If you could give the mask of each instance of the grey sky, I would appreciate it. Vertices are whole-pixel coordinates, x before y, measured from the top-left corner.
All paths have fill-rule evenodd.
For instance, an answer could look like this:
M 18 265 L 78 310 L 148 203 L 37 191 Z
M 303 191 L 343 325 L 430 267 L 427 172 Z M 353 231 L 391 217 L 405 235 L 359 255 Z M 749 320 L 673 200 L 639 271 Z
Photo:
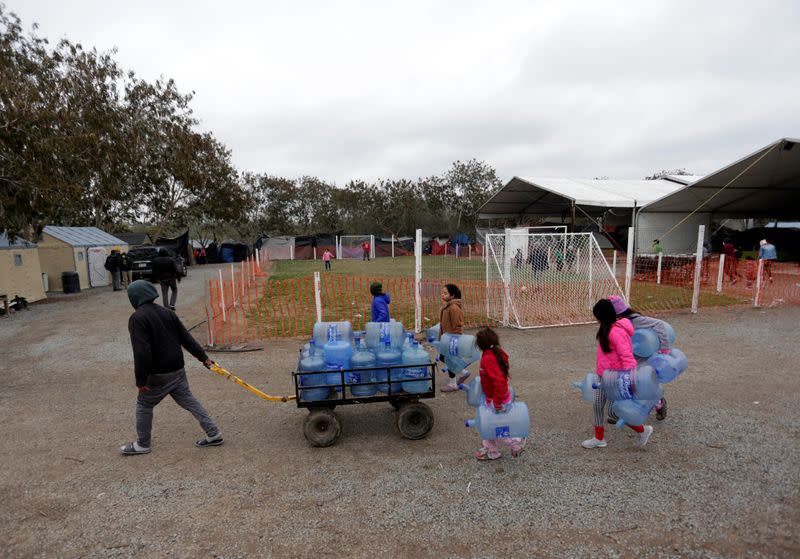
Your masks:
M 141 1 L 137 2 L 28 0 L 6 2 L 27 27 L 36 20 L 42 35 L 54 40 L 63 37 L 105 50 L 117 46 L 120 64 L 151 80 L 159 75 L 174 78 L 182 90 L 197 92 L 193 106 L 203 125 L 230 147 L 237 168 L 294 177 L 307 174 L 342 183 L 350 178 L 415 177 L 444 172 L 455 159 L 479 158 L 494 166 L 504 181 L 515 175 L 638 178 L 661 168 L 685 167 L 696 174 L 707 173 L 782 136 L 800 136 L 800 40 L 800 2 L 793 0 L 736 1 L 490 2 L 213 2 Z

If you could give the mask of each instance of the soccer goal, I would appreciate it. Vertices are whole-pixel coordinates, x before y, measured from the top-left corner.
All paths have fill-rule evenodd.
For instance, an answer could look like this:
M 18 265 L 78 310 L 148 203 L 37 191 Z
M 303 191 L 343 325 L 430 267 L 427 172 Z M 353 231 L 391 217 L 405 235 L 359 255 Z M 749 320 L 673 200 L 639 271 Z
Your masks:
M 508 230 L 503 234 L 487 234 L 486 261 L 486 317 L 504 325 L 520 328 L 532 328 L 593 322 L 592 308 L 597 299 L 615 294 L 622 295 L 622 291 L 592 233 L 530 233 L 518 230 Z
M 375 239 L 374 235 L 343 235 L 338 238 L 337 251 L 337 259 L 362 259 L 364 255 L 363 245 L 365 242 L 369 244 L 369 258 L 375 258 Z

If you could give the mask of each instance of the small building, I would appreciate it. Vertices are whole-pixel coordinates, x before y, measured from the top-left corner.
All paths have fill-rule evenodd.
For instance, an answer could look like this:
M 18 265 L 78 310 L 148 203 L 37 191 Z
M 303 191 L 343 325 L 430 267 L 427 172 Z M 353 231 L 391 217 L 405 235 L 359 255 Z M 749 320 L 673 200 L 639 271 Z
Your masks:
M 46 298 L 43 282 L 37 245 L 18 238 L 11 243 L 5 233 L 0 233 L 0 295 L 6 295 L 10 301 L 16 296 L 24 297 L 29 303 Z
M 104 267 L 106 257 L 114 248 L 126 252 L 129 246 L 120 239 L 94 227 L 69 227 L 45 226 L 42 237 L 38 243 L 39 257 L 42 271 L 48 275 L 50 290 L 63 291 L 62 272 L 78 272 L 81 289 L 104 286 L 111 283 L 110 275 Z

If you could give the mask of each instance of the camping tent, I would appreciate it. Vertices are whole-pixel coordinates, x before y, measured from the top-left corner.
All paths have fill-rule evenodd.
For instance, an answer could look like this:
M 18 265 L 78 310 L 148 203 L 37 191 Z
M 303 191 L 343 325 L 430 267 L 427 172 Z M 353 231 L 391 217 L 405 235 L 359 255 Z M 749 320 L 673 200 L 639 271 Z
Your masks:
M 5 233 L 0 233 L 0 294 L 6 295 L 9 300 L 18 295 L 32 302 L 46 298 L 43 286 L 42 274 L 37 246 L 21 239 L 10 242 Z
M 38 245 L 39 256 L 42 272 L 47 273 L 51 290 L 63 290 L 61 276 L 63 272 L 78 272 L 81 289 L 102 286 L 110 284 L 110 275 L 104 268 L 105 259 L 112 249 L 118 248 L 126 252 L 129 246 L 119 239 L 95 227 L 68 227 L 46 226 Z
M 219 253 L 220 261 L 227 263 L 240 262 L 247 259 L 249 252 L 249 248 L 247 244 L 239 241 L 229 240 L 221 243 Z
M 173 252 L 175 255 L 183 257 L 185 263 L 188 265 L 192 264 L 192 259 L 190 255 L 189 246 L 189 232 L 188 230 L 183 234 L 173 238 L 161 237 L 156 238 L 153 244 L 157 246 L 166 248 Z

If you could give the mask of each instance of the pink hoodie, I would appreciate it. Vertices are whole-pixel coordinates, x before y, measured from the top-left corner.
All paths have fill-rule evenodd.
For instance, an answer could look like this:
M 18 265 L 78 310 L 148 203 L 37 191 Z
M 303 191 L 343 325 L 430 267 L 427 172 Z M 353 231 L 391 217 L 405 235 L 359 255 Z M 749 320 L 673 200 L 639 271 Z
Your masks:
M 629 370 L 635 368 L 637 363 L 632 350 L 631 336 L 634 334 L 634 328 L 631 322 L 626 318 L 616 320 L 609 334 L 610 353 L 604 353 L 598 340 L 596 364 L 597 362 L 596 372 L 598 376 L 602 377 L 604 370 Z

